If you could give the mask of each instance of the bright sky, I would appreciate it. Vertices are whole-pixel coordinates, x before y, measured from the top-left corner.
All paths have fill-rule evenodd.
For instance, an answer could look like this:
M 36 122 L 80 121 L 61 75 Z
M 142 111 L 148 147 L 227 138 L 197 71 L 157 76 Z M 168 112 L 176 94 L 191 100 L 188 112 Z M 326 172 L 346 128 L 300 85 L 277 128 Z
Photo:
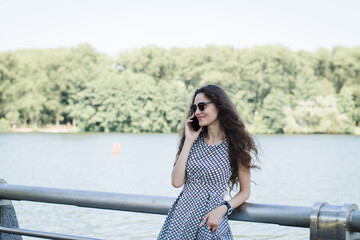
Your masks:
M 224 45 L 230 45 L 239 48 L 270 44 L 283 44 L 293 50 L 302 49 L 312 51 L 319 47 L 331 48 L 337 45 L 348 47 L 360 46 L 360 0 L 223 0 L 126 0 L 0 0 L 0 51 L 13 50 L 24 48 L 44 48 L 67 47 L 75 46 L 80 43 L 88 43 L 102 52 L 114 55 L 120 51 L 142 47 L 150 44 L 168 48 L 175 46 L 180 47 L 205 46 L 209 44 Z

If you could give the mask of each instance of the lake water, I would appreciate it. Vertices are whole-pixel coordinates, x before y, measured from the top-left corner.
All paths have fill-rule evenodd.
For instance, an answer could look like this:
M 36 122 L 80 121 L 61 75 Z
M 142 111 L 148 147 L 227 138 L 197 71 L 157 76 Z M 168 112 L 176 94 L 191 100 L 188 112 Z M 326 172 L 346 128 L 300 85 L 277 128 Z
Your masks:
M 18 134 L 0 134 L 0 176 L 10 184 L 63 188 L 176 197 L 182 189 L 172 188 L 170 180 L 171 171 L 177 149 L 178 136 L 173 134 L 54 134 L 37 133 Z M 315 202 L 326 201 L 331 204 L 340 205 L 347 203 L 354 203 L 360 205 L 360 136 L 324 135 L 296 135 L 286 136 L 277 135 L 273 136 L 256 136 L 262 148 L 261 161 L 261 171 L 254 171 L 251 178 L 257 183 L 252 185 L 252 194 L 247 202 L 304 206 L 311 207 Z M 166 216 L 160 215 L 80 208 L 75 206 L 13 201 L 21 228 L 107 239 L 156 239 Z M 276 225 L 230 221 L 231 226 L 235 239 L 269 240 L 274 239 L 294 240 L 309 239 L 309 229 L 304 228 L 286 227 Z M 120 142 L 122 153 L 116 156 L 112 154 L 113 142 Z M 23 239 L 35 239 L 29 237 Z

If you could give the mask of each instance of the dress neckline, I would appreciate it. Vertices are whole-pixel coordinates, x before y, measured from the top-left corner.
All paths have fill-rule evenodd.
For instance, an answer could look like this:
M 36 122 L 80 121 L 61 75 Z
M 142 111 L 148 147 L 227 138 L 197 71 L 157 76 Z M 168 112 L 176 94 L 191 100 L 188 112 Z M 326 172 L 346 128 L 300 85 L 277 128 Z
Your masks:
M 201 139 L 202 137 L 202 142 L 203 142 L 205 146 L 214 147 L 220 146 L 224 144 L 224 142 L 225 144 L 227 140 L 226 139 L 222 142 L 218 144 L 212 145 L 206 143 L 204 138 L 204 134 L 202 134 Z

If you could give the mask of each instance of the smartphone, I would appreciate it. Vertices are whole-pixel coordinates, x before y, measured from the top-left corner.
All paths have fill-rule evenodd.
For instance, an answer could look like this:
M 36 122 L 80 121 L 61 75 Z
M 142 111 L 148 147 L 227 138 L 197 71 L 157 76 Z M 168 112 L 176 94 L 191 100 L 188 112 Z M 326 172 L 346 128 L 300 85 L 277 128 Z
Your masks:
M 192 122 L 190 122 L 191 127 L 195 130 L 193 131 L 198 131 L 200 128 L 199 122 L 196 116 L 195 115 L 192 119 Z

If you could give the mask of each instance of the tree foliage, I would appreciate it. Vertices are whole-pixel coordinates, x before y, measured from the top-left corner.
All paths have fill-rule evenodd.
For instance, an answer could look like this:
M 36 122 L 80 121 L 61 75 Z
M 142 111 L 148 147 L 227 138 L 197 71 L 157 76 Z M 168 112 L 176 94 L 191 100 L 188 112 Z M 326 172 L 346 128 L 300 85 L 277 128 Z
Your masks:
M 176 132 L 182 127 L 194 89 L 206 84 L 216 84 L 222 86 L 229 94 L 250 131 L 254 133 L 352 133 L 355 126 L 360 126 L 360 47 L 354 48 L 335 47 L 331 50 L 319 49 L 315 52 L 293 51 L 281 45 L 257 46 L 252 48 L 238 49 L 227 46 L 222 47 L 213 45 L 201 48 L 176 48 L 166 49 L 155 46 L 150 46 L 121 53 L 115 59 L 97 51 L 88 44 L 82 44 L 72 48 L 61 48 L 44 50 L 32 49 L 4 52 L 0 53 L 0 114 L 1 130 L 8 124 L 14 126 L 31 125 L 35 128 L 39 126 L 69 124 L 84 131 L 123 132 Z

